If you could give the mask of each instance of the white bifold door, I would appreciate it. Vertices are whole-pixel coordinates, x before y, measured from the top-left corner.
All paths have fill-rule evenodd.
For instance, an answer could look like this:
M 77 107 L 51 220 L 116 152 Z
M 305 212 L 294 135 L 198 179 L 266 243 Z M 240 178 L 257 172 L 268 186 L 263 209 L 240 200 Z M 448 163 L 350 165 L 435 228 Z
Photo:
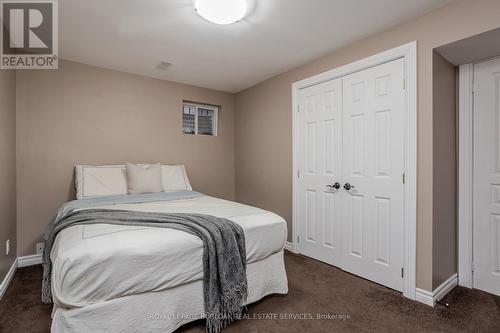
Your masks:
M 474 65 L 474 134 L 473 195 L 473 287 L 479 289 L 500 295 L 500 58 Z
M 322 261 L 399 291 L 403 289 L 403 235 L 405 108 L 404 73 L 404 59 L 399 59 L 337 79 L 302 89 L 299 96 L 298 137 L 298 185 L 299 245 L 300 253 Z

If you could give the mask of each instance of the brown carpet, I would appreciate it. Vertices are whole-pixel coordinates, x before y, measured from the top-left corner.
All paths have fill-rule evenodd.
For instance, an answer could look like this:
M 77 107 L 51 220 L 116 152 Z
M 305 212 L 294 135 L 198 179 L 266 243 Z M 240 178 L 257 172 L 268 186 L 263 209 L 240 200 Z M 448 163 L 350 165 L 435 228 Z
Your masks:
M 480 291 L 457 287 L 444 299 L 451 304 L 449 308 L 438 305 L 434 308 L 403 298 L 399 293 L 347 273 L 325 264 L 286 252 L 286 264 L 289 281 L 289 294 L 284 296 L 270 296 L 259 302 L 250 306 L 247 317 L 251 318 L 233 324 L 224 332 L 312 332 L 377 331 L 392 332 L 396 331 L 467 332 L 500 332 L 500 298 Z M 12 282 L 4 298 L 0 303 L 0 332 L 50 332 L 51 305 L 41 305 L 40 295 L 41 283 L 41 266 L 18 269 Z M 204 332 L 204 321 L 198 321 L 181 328 L 180 332 Z M 331 315 L 329 319 L 287 319 L 284 317 L 315 317 L 317 313 Z

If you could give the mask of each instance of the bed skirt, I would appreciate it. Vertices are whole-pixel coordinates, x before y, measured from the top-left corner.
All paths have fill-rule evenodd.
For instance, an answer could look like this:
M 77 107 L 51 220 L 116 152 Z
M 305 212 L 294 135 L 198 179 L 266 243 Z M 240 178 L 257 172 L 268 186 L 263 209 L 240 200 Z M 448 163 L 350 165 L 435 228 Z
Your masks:
M 161 291 L 127 296 L 79 308 L 67 309 L 54 306 L 51 333 L 85 332 L 173 332 L 182 325 L 196 320 L 204 318 L 203 284 L 202 279 Z M 261 260 L 247 265 L 248 295 L 247 304 L 253 303 L 270 294 L 286 294 L 288 290 L 288 285 L 284 262 L 284 253 L 282 251 Z

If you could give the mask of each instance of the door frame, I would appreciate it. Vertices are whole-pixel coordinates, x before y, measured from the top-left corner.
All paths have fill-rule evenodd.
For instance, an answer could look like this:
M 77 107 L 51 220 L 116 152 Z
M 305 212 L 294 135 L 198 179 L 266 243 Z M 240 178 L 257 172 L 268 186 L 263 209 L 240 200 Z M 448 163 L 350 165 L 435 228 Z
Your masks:
M 458 142 L 458 231 L 458 285 L 472 289 L 473 285 L 472 271 L 473 239 L 473 160 L 473 125 L 474 103 L 473 92 L 474 70 L 474 63 L 459 66 L 459 79 Z
M 405 77 L 406 105 L 405 109 L 406 115 L 405 136 L 405 155 L 404 222 L 404 231 L 403 240 L 404 254 L 403 265 L 404 269 L 403 290 L 403 296 L 415 300 L 416 292 L 416 254 L 417 178 L 417 42 L 413 41 L 354 62 L 296 82 L 292 84 L 292 110 L 293 150 L 293 164 L 292 183 L 293 187 L 292 232 L 292 238 L 291 247 L 293 252 L 300 253 L 300 245 L 298 241 L 298 176 L 298 129 L 299 91 L 304 88 L 341 77 L 401 58 L 405 58 Z

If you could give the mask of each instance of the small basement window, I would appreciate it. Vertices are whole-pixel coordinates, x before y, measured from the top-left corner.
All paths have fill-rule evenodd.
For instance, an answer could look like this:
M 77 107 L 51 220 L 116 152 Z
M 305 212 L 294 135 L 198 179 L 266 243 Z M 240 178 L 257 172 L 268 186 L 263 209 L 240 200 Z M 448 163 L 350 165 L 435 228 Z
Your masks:
M 217 136 L 218 118 L 219 107 L 207 105 L 184 102 L 183 105 L 183 134 L 200 135 Z

